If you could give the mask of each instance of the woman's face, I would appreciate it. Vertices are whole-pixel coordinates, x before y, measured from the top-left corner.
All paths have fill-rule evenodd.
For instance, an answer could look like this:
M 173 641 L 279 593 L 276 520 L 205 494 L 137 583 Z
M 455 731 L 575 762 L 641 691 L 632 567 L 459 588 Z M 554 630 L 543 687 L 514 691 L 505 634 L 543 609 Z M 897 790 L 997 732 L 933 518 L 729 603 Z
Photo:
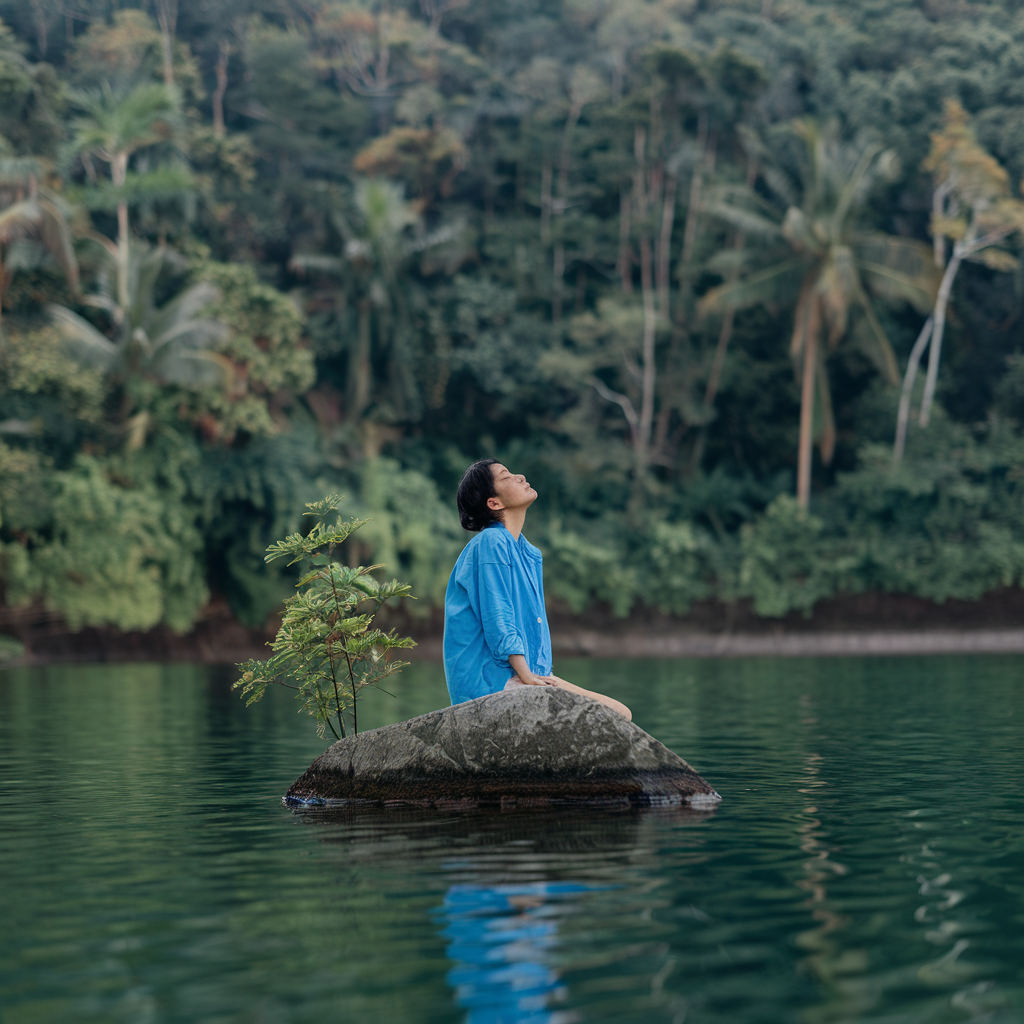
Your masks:
M 491 468 L 496 496 L 488 499 L 488 506 L 492 511 L 522 509 L 528 508 L 537 497 L 537 491 L 531 487 L 522 474 L 512 474 L 503 464 L 491 464 Z

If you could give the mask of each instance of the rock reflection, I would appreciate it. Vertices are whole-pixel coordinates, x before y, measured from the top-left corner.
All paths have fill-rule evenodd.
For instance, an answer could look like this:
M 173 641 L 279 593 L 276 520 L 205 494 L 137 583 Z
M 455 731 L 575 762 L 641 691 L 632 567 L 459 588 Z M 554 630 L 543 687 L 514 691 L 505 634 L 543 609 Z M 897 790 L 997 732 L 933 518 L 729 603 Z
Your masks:
M 488 874 L 499 864 L 516 872 L 539 855 L 547 866 L 574 864 L 603 876 L 609 871 L 613 858 L 650 857 L 658 847 L 665 829 L 700 824 L 715 815 L 716 807 L 697 809 L 678 807 L 620 810 L 589 809 L 449 812 L 408 808 L 387 809 L 328 806 L 291 809 L 299 823 L 324 827 L 323 842 L 344 844 L 350 857 L 397 860 L 434 855 L 438 867 L 448 873 L 457 865 L 472 874 L 473 866 Z M 467 859 L 452 860 L 464 853 Z
M 414 811 L 360 811 L 337 809 L 295 812 L 304 823 L 324 825 L 323 841 L 343 846 L 346 865 L 373 863 L 376 875 L 386 862 L 391 870 L 407 868 L 420 879 L 443 880 L 443 897 L 430 913 L 450 963 L 446 980 L 467 1024 L 567 1024 L 580 1018 L 567 1006 L 580 997 L 564 976 L 580 965 L 581 953 L 580 927 L 560 935 L 568 918 L 580 913 L 584 920 L 595 916 L 591 894 L 630 891 L 649 914 L 652 887 L 657 886 L 659 855 L 669 833 L 682 843 L 676 828 L 700 823 L 715 813 L 681 808 L 610 812 L 594 811 L 443 814 Z M 665 948 L 656 949 L 657 971 L 641 986 L 650 991 L 654 1006 L 669 999 L 663 992 Z M 621 955 L 634 957 L 650 951 L 645 945 L 626 942 Z M 610 954 L 603 946 L 586 959 L 604 963 Z M 700 847 L 698 832 L 691 832 L 684 845 Z

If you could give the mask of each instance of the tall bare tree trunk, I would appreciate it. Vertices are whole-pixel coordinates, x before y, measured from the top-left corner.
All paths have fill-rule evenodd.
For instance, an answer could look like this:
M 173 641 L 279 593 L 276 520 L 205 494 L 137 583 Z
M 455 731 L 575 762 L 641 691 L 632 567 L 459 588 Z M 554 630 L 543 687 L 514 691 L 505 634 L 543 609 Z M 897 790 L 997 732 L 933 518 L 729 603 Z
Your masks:
M 817 352 L 820 329 L 820 299 L 809 287 L 805 292 L 803 309 L 797 311 L 802 320 L 803 340 L 803 367 L 802 374 L 800 426 L 798 456 L 797 498 L 800 506 L 805 510 L 809 509 L 813 444 L 814 399 L 817 380 Z
M 350 380 L 349 384 L 351 399 L 350 417 L 358 420 L 369 404 L 370 397 L 371 353 L 371 313 L 369 299 L 363 298 L 359 304 L 359 315 L 357 344 L 350 358 Z
M 559 219 L 554 223 L 559 224 L 568 207 L 569 197 L 569 172 L 571 152 L 571 137 L 582 111 L 582 106 L 576 102 L 572 102 L 564 128 L 560 155 L 557 188 L 557 206 L 553 196 L 551 201 L 552 213 Z M 555 233 L 557 237 L 553 253 L 552 274 L 552 319 L 556 324 L 561 320 L 563 303 L 562 289 L 564 284 L 565 262 L 565 248 L 562 228 L 557 226 Z
M 934 320 L 933 316 L 928 316 L 910 354 L 903 382 L 898 409 L 896 434 L 894 443 L 893 460 L 895 466 L 899 464 L 904 454 L 912 393 L 921 357 L 931 337 Z
M 177 13 L 177 0 L 157 0 L 156 5 L 157 20 L 160 28 L 163 66 L 162 68 L 164 84 L 170 87 L 174 85 L 173 54 L 173 41 L 176 27 Z
M 643 319 L 643 330 L 641 360 L 641 395 L 636 452 L 640 473 L 644 472 L 649 464 L 656 381 L 655 352 L 657 318 L 651 241 L 645 232 L 639 241 Z M 646 183 L 646 131 L 638 125 L 634 133 L 634 154 L 635 158 L 634 193 L 638 219 L 645 227 L 649 207 Z
M 37 34 L 37 43 L 40 59 L 45 60 L 48 48 L 48 19 L 41 0 L 32 0 L 32 7 Z
M 714 404 L 720 384 L 726 354 L 733 330 L 735 315 L 735 309 L 730 307 L 725 312 L 717 341 L 711 369 L 706 386 L 704 398 L 704 404 L 709 410 Z
M 705 175 L 713 172 L 716 156 L 716 135 L 709 132 L 707 112 L 702 110 L 698 128 L 698 142 L 700 154 L 692 175 L 680 262 L 680 274 L 685 276 L 692 261 L 696 244 L 704 179 Z
M 665 177 L 661 224 L 659 233 L 657 263 L 657 282 L 659 305 L 659 314 L 666 320 L 671 320 L 670 297 L 670 275 L 671 239 L 674 223 L 677 187 L 677 176 L 669 171 Z
M 545 157 L 541 171 L 541 241 L 543 245 L 549 244 L 551 232 L 550 228 L 552 200 L 552 167 L 549 159 Z
M 724 315 L 706 388 L 704 399 L 704 406 L 711 409 L 717 395 L 728 347 L 730 343 L 735 321 L 735 308 L 729 308 Z M 752 159 L 748 165 L 746 180 L 747 187 L 752 188 L 757 177 L 757 164 Z M 738 228 L 733 239 L 733 249 L 738 252 L 742 250 L 745 244 L 745 232 Z M 730 281 L 735 281 L 738 275 L 734 271 L 730 276 Z
M 952 183 L 949 179 L 938 184 L 933 192 L 933 200 L 932 213 L 934 221 L 944 217 L 946 210 L 946 203 L 952 190 Z M 933 253 L 936 266 L 941 269 L 945 266 L 946 256 L 946 237 L 941 231 L 934 231 L 933 236 Z
M 117 212 L 118 233 L 117 240 L 117 285 L 118 303 L 125 316 L 127 316 L 129 301 L 128 272 L 129 266 L 129 215 L 127 202 L 123 199 L 118 203 Z M 114 154 L 110 162 L 112 183 L 117 190 L 125 187 L 128 161 L 128 154 L 123 152 Z
M 628 190 L 623 186 L 620 195 L 619 240 L 618 263 L 618 271 L 623 292 L 627 294 L 632 293 L 633 286 L 632 277 L 631 216 L 631 201 Z
M 219 45 L 218 59 L 215 70 L 216 78 L 216 86 L 212 94 L 211 99 L 214 133 L 219 137 L 223 137 L 225 133 L 224 100 L 228 84 L 228 63 L 230 51 L 230 47 L 228 43 L 222 41 Z
M 562 308 L 563 304 L 562 289 L 565 270 L 565 245 L 560 239 L 554 246 L 552 265 L 552 322 L 558 324 L 562 317 Z
M 644 237 L 640 242 L 641 286 L 644 318 L 643 323 L 642 358 L 641 401 L 637 455 L 641 470 L 646 469 L 650 459 L 650 446 L 652 430 L 656 381 L 655 350 L 657 315 L 653 282 L 651 246 L 648 238 Z
M 574 310 L 577 314 L 582 313 L 585 307 L 587 282 L 586 264 L 582 261 L 577 263 L 576 276 L 576 283 L 574 301 Z
M 960 243 L 955 243 L 952 255 L 943 275 L 937 295 L 929 356 L 928 368 L 919 419 L 920 426 L 925 427 L 929 424 L 931 406 L 935 392 L 947 309 L 953 283 L 963 258 L 963 250 Z

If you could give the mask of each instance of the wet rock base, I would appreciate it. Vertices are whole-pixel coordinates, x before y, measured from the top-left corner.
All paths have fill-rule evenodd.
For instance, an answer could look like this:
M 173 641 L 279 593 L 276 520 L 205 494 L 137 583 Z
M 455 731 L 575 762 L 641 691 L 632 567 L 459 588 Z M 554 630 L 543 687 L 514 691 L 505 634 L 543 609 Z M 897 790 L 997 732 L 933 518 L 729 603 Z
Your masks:
M 710 784 L 675 753 L 607 707 L 579 695 L 552 687 L 524 687 L 487 696 L 335 742 L 290 788 L 283 800 L 291 806 L 332 806 L 421 807 L 442 810 L 510 809 L 568 806 L 642 807 L 684 806 L 696 809 L 712 809 L 721 799 Z

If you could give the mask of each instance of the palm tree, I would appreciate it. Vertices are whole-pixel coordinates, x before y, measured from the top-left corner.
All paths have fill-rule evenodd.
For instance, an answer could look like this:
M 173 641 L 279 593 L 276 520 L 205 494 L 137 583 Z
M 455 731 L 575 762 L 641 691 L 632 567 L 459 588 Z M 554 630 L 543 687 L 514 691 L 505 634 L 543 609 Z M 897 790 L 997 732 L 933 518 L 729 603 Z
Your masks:
M 388 353 L 392 387 L 399 402 L 413 400 L 415 393 L 408 342 L 411 325 L 409 283 L 403 272 L 414 255 L 455 238 L 458 228 L 452 225 L 428 234 L 422 230 L 422 219 L 414 203 L 405 199 L 402 186 L 385 179 L 358 179 L 348 209 L 336 201 L 329 206 L 326 219 L 342 243 L 335 252 L 297 252 L 289 265 L 298 272 L 327 274 L 340 281 L 339 305 L 355 311 L 355 344 L 350 345 L 346 400 L 349 417 L 357 420 L 371 404 L 372 364 L 375 347 Z
M 935 297 L 935 275 L 930 248 L 917 241 L 862 229 L 858 222 L 874 185 L 891 174 L 894 155 L 875 144 L 851 144 L 840 141 L 833 130 L 821 131 L 807 121 L 794 125 L 805 146 L 795 177 L 776 164 L 765 169 L 762 177 L 778 202 L 766 201 L 750 188 L 735 188 L 721 194 L 711 210 L 747 233 L 776 244 L 763 255 L 765 266 L 711 290 L 703 299 L 703 309 L 729 310 L 762 303 L 785 302 L 794 304 L 794 326 L 790 344 L 791 357 L 800 364 L 801 406 L 796 497 L 803 508 L 809 505 L 815 401 L 820 402 L 819 448 L 826 465 L 834 452 L 835 434 L 826 357 L 850 332 L 852 317 L 859 312 L 854 337 L 859 338 L 888 382 L 898 384 L 899 376 L 893 349 L 878 319 L 869 292 L 885 298 L 906 300 L 926 312 Z
M 214 348 L 228 336 L 228 327 L 203 313 L 220 296 L 217 287 L 205 281 L 190 285 L 162 305 L 156 305 L 157 284 L 163 272 L 175 262 L 166 248 L 147 248 L 135 243 L 129 249 L 126 304 L 121 306 L 109 292 L 108 278 L 100 277 L 100 291 L 85 298 L 84 303 L 107 312 L 110 323 L 110 337 L 70 309 L 55 304 L 48 308 L 73 357 L 83 365 L 100 368 L 125 387 L 123 414 L 130 412 L 132 384 L 142 379 L 194 387 L 221 382 L 228 367 Z
M 35 158 L 0 157 L 0 319 L 6 290 L 17 271 L 37 265 L 46 255 L 51 256 L 63 272 L 73 290 L 78 288 L 78 267 L 73 249 L 69 224 L 70 211 L 62 199 L 42 183 L 44 170 L 40 161 Z
M 172 139 L 180 107 L 177 91 L 163 84 L 146 82 L 130 90 L 115 89 L 107 84 L 100 92 L 77 95 L 76 102 L 82 113 L 73 124 L 72 152 L 81 157 L 91 178 L 95 176 L 92 158 L 106 162 L 113 193 L 113 204 L 116 209 L 118 230 L 116 239 L 117 301 L 120 306 L 127 307 L 129 300 L 129 203 L 151 191 L 179 191 L 188 184 L 183 176 L 168 180 L 159 174 L 141 175 L 131 181 L 129 173 L 131 159 L 139 150 Z

